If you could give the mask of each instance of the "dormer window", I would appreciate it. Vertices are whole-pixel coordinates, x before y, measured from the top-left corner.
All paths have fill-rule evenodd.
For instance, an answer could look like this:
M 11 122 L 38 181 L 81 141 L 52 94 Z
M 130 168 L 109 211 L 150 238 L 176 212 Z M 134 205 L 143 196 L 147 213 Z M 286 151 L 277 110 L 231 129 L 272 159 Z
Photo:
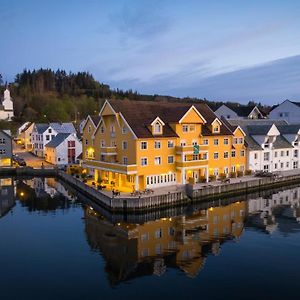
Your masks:
M 213 129 L 214 134 L 215 133 L 219 133 L 220 131 L 220 127 L 219 126 L 215 126 Z
M 157 135 L 159 135 L 163 133 L 163 126 L 165 125 L 163 121 L 158 117 L 151 123 L 152 129 L 152 134 Z
M 154 133 L 157 134 L 161 134 L 162 132 L 162 127 L 160 123 L 158 122 L 157 121 L 154 125 Z

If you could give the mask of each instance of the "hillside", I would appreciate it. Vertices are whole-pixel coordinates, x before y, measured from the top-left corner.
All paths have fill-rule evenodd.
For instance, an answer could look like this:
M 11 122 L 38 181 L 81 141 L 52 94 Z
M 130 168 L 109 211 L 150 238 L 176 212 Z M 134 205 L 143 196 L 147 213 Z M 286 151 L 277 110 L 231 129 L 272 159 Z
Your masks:
M 101 83 L 95 80 L 91 74 L 87 72 L 69 73 L 63 70 L 39 69 L 41 70 L 25 70 L 21 73 L 16 75 L 14 82 L 10 83 L 9 86 L 14 101 L 15 111 L 15 122 L 20 123 L 27 121 L 45 122 L 48 121 L 77 121 L 83 119 L 89 114 L 96 114 L 106 98 L 123 100 L 127 99 L 145 101 L 174 101 L 197 102 L 199 101 L 208 103 L 214 110 L 224 102 L 215 102 L 204 99 L 188 98 L 178 98 L 169 96 L 155 95 L 143 95 L 131 90 L 125 91 L 117 89 L 115 90 L 111 89 L 109 85 Z M 0 92 L 2 94 L 5 87 L 0 74 Z M 233 103 L 228 102 L 231 106 L 240 105 L 237 103 Z

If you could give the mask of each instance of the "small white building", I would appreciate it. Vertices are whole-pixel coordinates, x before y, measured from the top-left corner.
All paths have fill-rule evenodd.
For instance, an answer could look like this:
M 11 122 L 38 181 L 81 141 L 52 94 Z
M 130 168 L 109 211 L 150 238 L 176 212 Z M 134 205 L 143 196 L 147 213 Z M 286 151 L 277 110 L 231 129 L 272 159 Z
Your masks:
M 31 139 L 32 133 L 34 127 L 34 123 L 30 122 L 25 122 L 18 130 L 18 137 L 23 145 L 25 149 L 25 150 L 30 151 L 32 150 L 32 143 Z
M 4 120 L 11 121 L 14 116 L 14 112 L 13 103 L 12 99 L 10 95 L 10 91 L 6 88 L 4 92 L 4 95 L 3 100 L 0 104 L 0 120 Z
M 247 168 L 253 171 L 266 171 L 271 172 L 292 170 L 293 169 L 298 169 L 300 165 L 299 156 L 300 149 L 299 146 L 299 134 L 300 125 L 289 125 L 284 121 L 262 120 L 228 120 L 232 127 L 238 125 L 242 128 L 246 135 L 245 139 L 247 150 Z
M 56 165 L 66 165 L 71 163 L 75 163 L 77 161 L 77 157 L 82 153 L 82 144 L 75 134 L 63 133 L 58 133 L 45 147 L 45 160 L 50 163 Z
M 294 102 L 287 100 L 284 101 L 284 102 L 276 106 L 271 110 L 269 114 L 270 118 L 277 120 L 284 120 L 288 122 L 290 124 L 300 123 L 300 102 Z
M 265 118 L 265 116 L 257 106 L 230 106 L 223 104 L 215 111 L 215 113 L 219 118 L 232 119 L 234 120 L 239 119 L 261 119 Z
M 51 123 L 47 124 L 43 123 L 36 123 L 33 128 L 32 134 L 31 136 L 32 148 L 32 152 L 36 155 L 40 157 L 44 157 L 45 152 L 44 154 L 45 145 L 49 143 L 54 137 L 60 133 L 76 134 L 76 132 L 75 128 L 72 123 Z

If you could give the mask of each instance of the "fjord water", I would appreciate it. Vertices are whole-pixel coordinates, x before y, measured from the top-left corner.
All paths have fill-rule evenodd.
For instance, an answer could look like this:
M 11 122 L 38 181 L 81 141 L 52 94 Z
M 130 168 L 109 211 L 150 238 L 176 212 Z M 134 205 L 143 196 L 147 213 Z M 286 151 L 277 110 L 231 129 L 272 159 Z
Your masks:
M 283 190 L 270 192 L 221 201 L 207 203 L 155 213 L 136 216 L 111 215 L 69 190 L 53 179 L 34 178 L 29 180 L 0 179 L 0 299 L 160 299 L 168 297 L 174 299 L 299 299 L 298 280 L 300 276 L 300 187 L 287 188 Z

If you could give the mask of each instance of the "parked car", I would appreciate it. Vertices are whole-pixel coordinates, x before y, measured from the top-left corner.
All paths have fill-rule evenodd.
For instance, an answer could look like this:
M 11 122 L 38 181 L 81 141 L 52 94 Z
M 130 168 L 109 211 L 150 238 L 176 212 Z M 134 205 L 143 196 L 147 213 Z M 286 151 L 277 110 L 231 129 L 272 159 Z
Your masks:
M 258 171 L 253 175 L 256 177 L 275 177 L 276 175 L 270 172 L 266 171 Z
M 19 165 L 20 166 L 26 166 L 27 165 L 25 160 L 24 159 L 17 156 L 13 156 L 13 161 Z

